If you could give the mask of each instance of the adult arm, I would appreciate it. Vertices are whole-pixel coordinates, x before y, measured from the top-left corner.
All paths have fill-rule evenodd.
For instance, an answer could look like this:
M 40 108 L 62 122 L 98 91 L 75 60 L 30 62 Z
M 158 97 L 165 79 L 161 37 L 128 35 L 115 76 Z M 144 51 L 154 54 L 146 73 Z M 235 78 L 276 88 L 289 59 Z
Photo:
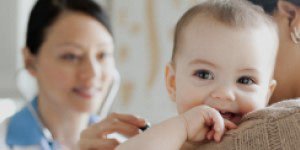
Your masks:
M 79 146 L 81 150 L 91 150 L 91 149 L 95 150 L 99 149 L 112 150 L 116 148 L 116 146 L 120 144 L 118 140 L 116 139 L 111 139 L 107 138 L 107 135 L 113 133 L 119 133 L 127 137 L 128 138 L 132 137 L 135 135 L 139 134 L 140 130 L 139 128 L 144 127 L 146 124 L 145 120 L 132 115 L 126 114 L 111 113 L 108 117 L 104 119 L 100 122 L 92 125 L 86 129 L 82 132 L 80 137 Z

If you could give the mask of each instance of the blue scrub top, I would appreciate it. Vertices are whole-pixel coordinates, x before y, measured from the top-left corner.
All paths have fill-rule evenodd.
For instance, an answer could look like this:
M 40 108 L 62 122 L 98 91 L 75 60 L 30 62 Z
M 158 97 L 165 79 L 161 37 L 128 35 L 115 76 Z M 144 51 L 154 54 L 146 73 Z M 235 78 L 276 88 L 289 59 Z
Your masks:
M 58 142 L 47 139 L 44 135 L 42 131 L 43 131 L 40 125 L 39 124 L 38 120 L 36 120 L 30 111 L 28 107 L 24 107 L 21 111 L 17 113 L 11 118 L 7 128 L 6 143 L 9 147 L 18 146 L 25 146 L 38 145 L 44 150 L 52 150 L 57 149 L 60 147 Z M 36 112 L 38 112 L 38 110 L 37 97 L 33 99 L 31 103 Z M 95 123 L 99 121 L 99 117 L 95 116 L 91 116 L 90 119 L 89 124 L 91 124 Z

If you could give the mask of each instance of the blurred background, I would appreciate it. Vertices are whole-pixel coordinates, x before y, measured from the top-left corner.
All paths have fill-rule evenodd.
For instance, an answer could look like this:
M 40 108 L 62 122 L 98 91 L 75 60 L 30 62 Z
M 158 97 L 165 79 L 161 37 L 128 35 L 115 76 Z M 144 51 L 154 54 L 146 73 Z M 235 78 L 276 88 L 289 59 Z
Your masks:
M 112 22 L 116 46 L 116 61 L 121 77 L 121 85 L 119 91 L 112 108 L 112 111 L 124 113 L 130 113 L 147 118 L 151 123 L 156 123 L 176 114 L 176 107 L 168 96 L 164 80 L 164 72 L 165 66 L 171 58 L 173 34 L 176 22 L 183 13 L 191 6 L 202 0 L 108 0 L 95 0 L 107 10 Z M 0 0 L 0 121 L 11 115 L 21 108 L 25 102 L 30 100 L 35 95 L 36 89 L 35 81 L 23 68 L 22 56 L 21 52 L 25 42 L 25 35 L 28 17 L 31 9 L 36 0 Z

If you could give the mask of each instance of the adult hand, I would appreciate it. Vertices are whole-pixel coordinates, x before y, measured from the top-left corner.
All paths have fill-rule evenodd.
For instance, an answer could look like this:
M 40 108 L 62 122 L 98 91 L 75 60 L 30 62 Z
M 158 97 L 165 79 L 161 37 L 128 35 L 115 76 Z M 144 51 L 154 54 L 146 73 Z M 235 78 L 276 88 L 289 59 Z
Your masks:
M 106 118 L 100 122 L 92 125 L 86 129 L 82 132 L 80 137 L 79 146 L 81 150 L 95 150 L 99 149 L 104 150 L 102 149 L 109 150 L 113 150 L 120 143 L 115 139 L 108 139 L 106 135 L 117 132 L 129 138 L 139 133 L 140 131 L 139 127 L 140 128 L 145 126 L 146 125 L 146 121 L 145 120 L 132 115 L 127 114 L 123 114 L 113 113 Z

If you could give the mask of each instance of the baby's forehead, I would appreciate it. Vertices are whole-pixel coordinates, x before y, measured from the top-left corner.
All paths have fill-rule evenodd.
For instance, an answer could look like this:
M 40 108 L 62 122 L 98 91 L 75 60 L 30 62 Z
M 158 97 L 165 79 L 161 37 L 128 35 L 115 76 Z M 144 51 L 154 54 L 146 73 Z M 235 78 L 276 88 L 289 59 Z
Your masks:
M 196 17 L 183 27 L 181 32 L 178 36 L 177 41 L 177 45 L 178 51 L 186 49 L 184 48 L 179 48 L 183 45 L 187 45 L 204 41 L 206 41 L 205 45 L 206 44 L 213 44 L 221 45 L 221 47 L 224 47 L 232 45 L 239 44 L 238 42 L 245 39 L 249 40 L 247 43 L 253 44 L 254 46 L 261 47 L 267 47 L 267 50 L 274 51 L 270 53 L 276 53 L 278 46 L 278 36 L 276 31 L 268 26 L 264 24 L 256 25 L 257 26 L 243 25 L 243 26 L 228 24 L 220 21 L 214 18 L 207 16 L 199 15 L 199 17 Z M 219 40 L 227 41 L 227 43 L 223 45 L 215 42 Z M 210 45 L 215 46 L 217 45 Z
M 221 28 L 225 30 L 233 30 L 230 32 L 239 31 L 247 31 L 252 30 L 252 32 L 267 32 L 263 29 L 270 29 L 268 30 L 266 31 L 269 32 L 269 34 L 274 35 L 276 38 L 277 36 L 277 31 L 276 31 L 272 28 L 266 24 L 260 23 L 262 24 L 257 23 L 255 24 L 237 23 L 229 22 L 231 21 L 225 22 L 223 21 L 211 16 L 212 15 L 206 14 L 198 14 L 184 24 L 181 29 L 180 32 L 179 36 L 183 34 L 189 33 L 188 32 L 189 30 L 193 30 L 211 32 L 209 31 L 213 32 L 217 29 L 215 28 Z M 207 35 L 203 35 L 201 36 L 205 36 Z M 220 37 L 223 35 L 219 35 Z
M 278 45 L 277 32 L 275 32 L 267 26 L 262 25 L 260 26 L 237 26 L 224 23 L 217 20 L 213 18 L 205 17 L 197 17 L 187 24 L 181 31 L 182 31 L 178 36 L 177 44 L 182 46 L 182 43 L 187 43 L 191 44 L 199 42 L 206 41 L 212 44 L 219 40 L 223 40 L 229 42 L 225 45 L 221 45 L 226 47 L 231 44 L 238 44 L 237 42 L 241 41 L 245 39 L 250 40 L 249 43 L 254 43 L 251 41 L 271 41 L 266 43 L 261 43 L 260 42 L 261 46 L 268 45 L 276 49 L 277 45 Z
M 230 51 L 231 47 L 240 46 L 241 51 L 236 51 L 233 53 L 240 53 L 242 57 L 248 57 L 250 56 L 243 55 L 243 51 L 246 47 L 250 53 L 252 48 L 256 49 L 260 49 L 265 48 L 265 50 L 259 51 L 261 55 L 271 56 L 273 61 L 275 61 L 276 54 L 278 45 L 278 36 L 275 28 L 273 23 L 267 18 L 256 13 L 257 19 L 251 20 L 248 17 L 253 15 L 248 15 L 243 12 L 240 16 L 237 12 L 224 15 L 220 15 L 220 11 L 207 11 L 209 12 L 197 11 L 191 15 L 186 15 L 184 19 L 180 20 L 177 26 L 177 33 L 175 34 L 175 38 L 173 58 L 177 58 L 177 52 L 179 58 L 182 53 L 189 53 L 188 50 L 191 49 L 195 50 L 202 49 L 208 51 L 213 48 L 220 49 L 226 49 L 226 47 Z M 222 51 L 218 53 L 220 55 L 230 53 L 226 51 Z M 241 45 L 242 42 L 246 43 L 243 45 Z M 266 53 L 264 52 L 269 51 Z
M 235 63 L 240 63 L 238 64 L 246 63 L 248 59 L 256 60 L 258 62 L 252 62 L 256 65 L 270 66 L 269 69 L 274 64 L 276 55 L 277 47 L 276 40 L 269 29 L 263 26 L 259 27 L 233 27 L 216 21 L 212 19 L 206 18 L 201 18 L 190 23 L 183 31 L 180 38 L 178 40 L 178 58 L 183 57 L 188 60 L 200 56 L 203 58 L 209 59 L 212 63 L 216 62 L 217 63 L 220 58 L 229 62 L 235 59 Z M 256 67 L 250 64 L 251 68 L 255 68 Z

